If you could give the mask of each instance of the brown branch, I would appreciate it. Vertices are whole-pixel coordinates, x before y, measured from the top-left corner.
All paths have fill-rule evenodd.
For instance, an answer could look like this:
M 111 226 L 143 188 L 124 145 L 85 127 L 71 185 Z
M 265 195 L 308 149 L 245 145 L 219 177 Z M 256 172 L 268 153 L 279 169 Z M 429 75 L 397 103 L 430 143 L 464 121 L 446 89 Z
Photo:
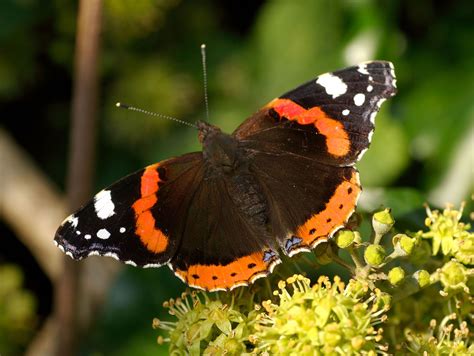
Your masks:
M 93 176 L 95 141 L 95 125 L 98 101 L 98 62 L 100 35 L 102 20 L 102 0 L 80 0 L 75 54 L 75 69 L 71 117 L 72 121 L 71 130 L 71 144 L 67 186 L 69 206 L 73 209 L 77 208 L 88 199 L 90 195 Z M 76 349 L 77 337 L 77 327 L 79 264 L 68 258 L 64 258 L 63 273 L 56 288 L 55 308 L 57 324 L 57 355 L 73 355 Z
M 58 190 L 41 171 L 27 154 L 15 142 L 4 130 L 0 128 L 0 214 L 0 218 L 6 222 L 20 240 L 29 250 L 48 277 L 53 281 L 59 276 L 62 255 L 52 242 L 55 231 L 66 214 L 65 202 Z

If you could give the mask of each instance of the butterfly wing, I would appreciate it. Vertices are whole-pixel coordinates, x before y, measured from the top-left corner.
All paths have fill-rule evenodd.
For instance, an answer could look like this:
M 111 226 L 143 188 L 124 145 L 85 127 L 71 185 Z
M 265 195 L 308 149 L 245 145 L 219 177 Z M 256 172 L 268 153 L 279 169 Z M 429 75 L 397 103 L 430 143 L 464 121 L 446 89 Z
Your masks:
M 278 245 L 268 228 L 267 219 L 267 207 L 264 195 L 260 192 L 255 177 L 245 169 L 238 170 L 230 174 L 217 175 L 213 174 L 214 170 L 210 169 L 204 172 L 204 183 L 197 190 L 189 207 L 189 213 L 185 224 L 186 228 L 178 252 L 171 261 L 170 265 L 178 277 L 191 286 L 211 291 L 232 289 L 238 286 L 248 285 L 258 278 L 268 275 L 280 261 L 277 252 Z
M 154 164 L 126 177 L 97 194 L 92 201 L 66 219 L 56 233 L 55 241 L 59 248 L 72 258 L 79 259 L 93 255 L 109 256 L 135 266 L 146 267 L 157 267 L 167 263 L 179 278 L 191 286 L 207 290 L 224 290 L 247 284 L 270 273 L 275 265 L 280 262 L 268 236 L 267 226 L 262 214 L 253 214 L 257 208 L 263 209 L 261 196 L 243 190 L 243 186 L 248 187 L 253 185 L 252 176 L 237 173 L 229 176 L 208 176 L 202 153 L 193 153 Z M 252 215 L 245 214 L 245 203 L 253 207 Z
M 65 253 L 78 260 L 91 255 L 103 255 L 112 257 L 133 265 L 147 267 L 158 266 L 168 262 L 175 253 L 179 245 L 183 228 L 182 219 L 187 213 L 186 208 L 194 191 L 199 187 L 202 167 L 202 153 L 192 153 L 151 165 L 124 178 L 98 193 L 91 201 L 78 211 L 66 218 L 56 233 L 55 242 Z
M 354 210 L 361 190 L 358 173 L 352 166 L 368 148 L 374 128 L 374 119 L 383 101 L 396 94 L 394 67 L 387 61 L 368 62 L 331 73 L 326 73 L 272 101 L 242 124 L 234 133 L 252 160 L 252 169 L 266 193 L 269 203 L 272 228 L 284 251 L 290 255 L 313 248 L 344 225 Z
M 261 149 L 274 149 L 310 158 L 326 164 L 341 166 L 354 164 L 368 148 L 374 128 L 374 119 L 382 103 L 396 93 L 394 66 L 390 62 L 374 61 L 350 67 L 331 73 L 324 74 L 273 100 L 242 124 L 233 134 L 240 140 L 259 142 Z

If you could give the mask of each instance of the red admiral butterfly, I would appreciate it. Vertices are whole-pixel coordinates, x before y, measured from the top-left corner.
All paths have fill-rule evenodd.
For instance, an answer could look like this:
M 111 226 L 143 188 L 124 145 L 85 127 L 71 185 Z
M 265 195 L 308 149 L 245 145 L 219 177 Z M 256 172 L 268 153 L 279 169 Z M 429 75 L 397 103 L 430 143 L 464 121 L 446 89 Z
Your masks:
M 390 62 L 372 61 L 320 76 L 273 100 L 245 121 L 231 134 L 224 133 L 217 127 L 202 121 L 197 123 L 202 152 L 191 153 L 154 164 L 124 178 L 97 194 L 91 202 L 64 220 L 56 233 L 55 242 L 61 250 L 74 259 L 80 259 L 92 255 L 110 256 L 129 264 L 142 267 L 158 267 L 166 263 L 181 280 L 193 287 L 209 290 L 226 290 L 252 283 L 258 278 L 268 275 L 279 262 L 279 250 L 289 256 L 311 249 L 329 238 L 344 225 L 355 209 L 361 189 L 357 170 L 353 166 L 368 148 L 374 128 L 374 119 L 383 101 L 396 94 L 394 67 Z

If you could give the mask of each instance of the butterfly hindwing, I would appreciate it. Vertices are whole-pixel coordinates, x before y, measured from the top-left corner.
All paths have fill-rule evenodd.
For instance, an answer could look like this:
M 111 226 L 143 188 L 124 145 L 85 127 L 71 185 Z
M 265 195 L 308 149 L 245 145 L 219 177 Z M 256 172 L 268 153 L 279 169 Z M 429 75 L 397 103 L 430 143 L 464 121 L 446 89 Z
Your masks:
M 195 192 L 188 209 L 188 213 L 185 222 L 185 228 L 179 249 L 170 264 L 176 275 L 191 286 L 207 290 L 224 290 L 247 284 L 260 277 L 266 276 L 280 260 L 277 253 L 278 244 L 268 228 L 266 198 L 260 188 L 256 179 L 244 165 L 230 174 L 216 174 L 212 167 L 205 167 L 203 182 Z

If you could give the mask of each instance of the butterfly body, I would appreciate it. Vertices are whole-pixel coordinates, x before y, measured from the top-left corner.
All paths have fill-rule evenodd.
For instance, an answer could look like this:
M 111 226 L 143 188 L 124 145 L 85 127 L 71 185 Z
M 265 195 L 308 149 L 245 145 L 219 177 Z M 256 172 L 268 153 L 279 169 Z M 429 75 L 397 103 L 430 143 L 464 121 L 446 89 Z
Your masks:
M 202 121 L 197 123 L 199 141 L 203 151 L 187 154 L 151 165 L 126 177 L 96 195 L 93 201 L 66 219 L 58 230 L 54 241 L 64 252 L 77 260 L 94 254 L 111 256 L 130 264 L 145 267 L 153 267 L 168 264 L 178 277 L 191 286 L 208 290 L 226 290 L 251 283 L 256 279 L 268 275 L 280 261 L 279 252 L 291 256 L 303 251 L 308 251 L 329 238 L 344 225 L 354 210 L 361 190 L 358 173 L 353 166 L 369 146 L 374 127 L 374 118 L 384 100 L 395 94 L 395 79 L 391 62 L 373 61 L 323 75 L 273 100 L 244 122 L 231 134 L 224 133 L 217 127 Z

